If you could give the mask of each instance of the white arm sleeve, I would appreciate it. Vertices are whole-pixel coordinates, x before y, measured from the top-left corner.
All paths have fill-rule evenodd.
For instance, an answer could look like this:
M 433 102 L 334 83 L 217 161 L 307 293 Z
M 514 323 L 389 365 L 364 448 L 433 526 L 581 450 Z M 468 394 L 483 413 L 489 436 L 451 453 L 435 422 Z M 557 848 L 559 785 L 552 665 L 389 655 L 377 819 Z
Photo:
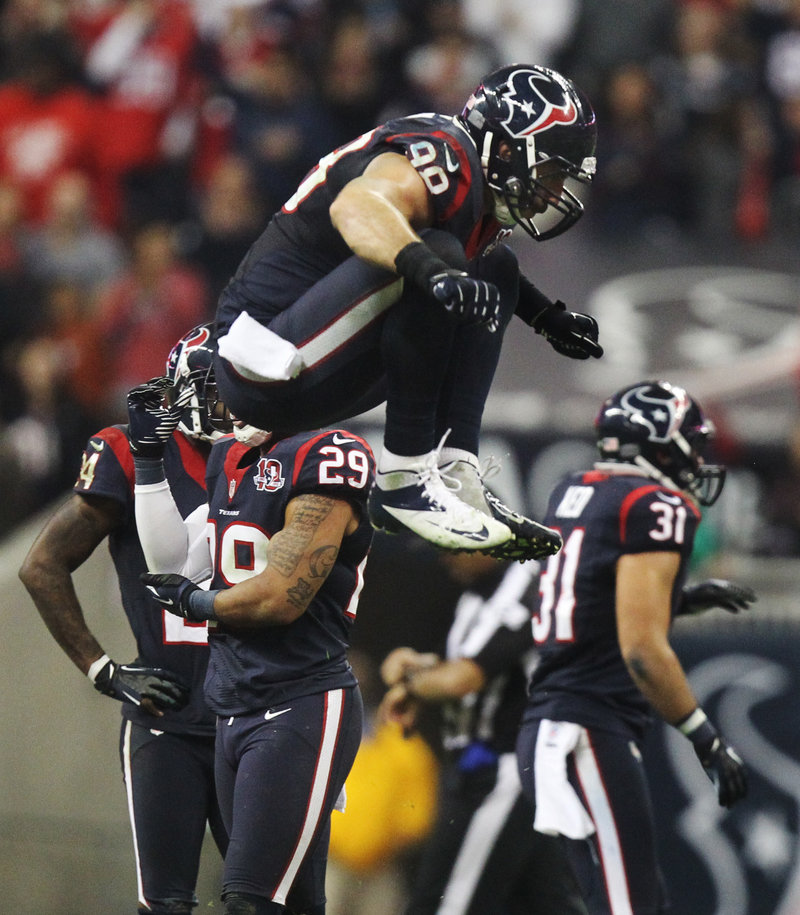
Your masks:
M 210 577 L 212 572 L 207 526 L 208 506 L 204 503 L 197 508 L 184 520 L 179 513 L 167 481 L 135 485 L 135 515 L 138 534 L 149 571 L 178 573 L 199 582 Z

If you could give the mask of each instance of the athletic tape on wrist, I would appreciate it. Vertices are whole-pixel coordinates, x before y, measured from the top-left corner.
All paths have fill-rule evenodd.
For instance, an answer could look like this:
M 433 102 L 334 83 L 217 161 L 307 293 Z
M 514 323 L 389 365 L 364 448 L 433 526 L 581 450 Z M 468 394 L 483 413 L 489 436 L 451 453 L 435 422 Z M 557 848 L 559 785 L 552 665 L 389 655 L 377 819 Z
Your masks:
M 690 737 L 692 733 L 696 731 L 703 724 L 708 721 L 706 714 L 699 706 L 686 718 L 682 721 L 676 724 L 677 729 L 685 736 Z
M 87 672 L 87 676 L 93 684 L 96 682 L 96 678 L 101 669 L 112 660 L 110 658 L 107 654 L 104 654 L 91 664 Z
M 188 598 L 188 605 L 194 617 L 199 617 L 205 620 L 209 620 L 216 619 L 214 612 L 213 606 L 218 590 L 208 590 L 198 589 L 190 594 Z
M 138 485 L 150 485 L 165 482 L 166 478 L 163 461 L 161 458 L 146 458 L 134 456 L 135 482 Z

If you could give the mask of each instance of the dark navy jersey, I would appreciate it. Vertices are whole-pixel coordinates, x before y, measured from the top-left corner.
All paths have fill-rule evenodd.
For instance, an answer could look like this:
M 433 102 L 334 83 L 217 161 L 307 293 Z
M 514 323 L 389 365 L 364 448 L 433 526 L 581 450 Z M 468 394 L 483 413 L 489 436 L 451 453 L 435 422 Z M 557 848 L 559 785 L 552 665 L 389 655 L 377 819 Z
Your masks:
M 639 738 L 652 717 L 652 709 L 629 676 L 619 648 L 616 624 L 616 565 L 622 555 L 662 551 L 679 552 L 681 559 L 673 593 L 673 616 L 677 609 L 700 514 L 694 503 L 684 495 L 633 472 L 606 471 L 607 465 L 599 465 L 596 470 L 567 477 L 552 491 L 544 523 L 560 531 L 565 546 L 549 559 L 540 576 L 539 604 L 533 618 L 533 636 L 540 649 L 540 662 L 532 678 L 529 708 L 537 717 L 568 721 Z
M 306 176 L 295 193 L 273 217 L 263 235 L 255 242 L 221 297 L 217 317 L 220 336 L 243 309 L 258 320 L 266 320 L 295 301 L 297 276 L 306 277 L 307 286 L 326 275 L 353 254 L 331 222 L 329 208 L 346 183 L 362 174 L 372 160 L 386 151 L 405 155 L 429 189 L 434 210 L 434 227 L 448 232 L 460 240 L 469 259 L 479 255 L 502 234 L 508 234 L 493 217 L 483 215 L 485 185 L 478 152 L 470 136 L 456 118 L 435 114 L 419 114 L 389 121 L 325 156 Z M 292 278 L 286 301 L 279 301 L 280 291 L 272 286 L 266 290 L 260 281 L 265 260 L 269 262 L 271 272 L 283 270 Z
M 356 531 L 343 539 L 335 565 L 306 611 L 291 624 L 242 630 L 225 627 L 221 622 L 210 629 L 211 654 L 206 682 L 206 698 L 219 715 L 235 715 L 267 708 L 297 697 L 355 684 L 355 679 L 345 654 L 363 582 L 363 573 L 373 534 L 366 510 L 366 500 L 374 475 L 374 459 L 370 448 L 361 437 L 342 429 L 302 433 L 279 441 L 266 453 L 244 446 L 229 435 L 214 444 L 208 464 L 209 523 L 214 570 L 212 588 L 226 588 L 259 574 L 266 566 L 266 550 L 270 538 L 284 527 L 287 503 L 300 494 L 317 493 L 350 501 L 361 521 Z
M 534 562 L 512 564 L 500 571 L 500 577 L 491 580 L 492 589 L 488 594 L 473 590 L 466 591 L 458 600 L 453 623 L 447 636 L 447 659 L 470 658 L 480 667 L 487 679 L 484 689 L 444 705 L 443 745 L 448 751 L 460 750 L 475 741 L 482 741 L 498 753 L 513 753 L 525 702 L 525 688 L 536 659 L 530 623 L 538 565 Z
M 186 708 L 177 712 L 167 710 L 162 718 L 157 719 L 159 729 L 172 732 L 198 734 L 214 734 L 214 717 L 203 701 L 203 684 L 208 657 L 206 625 L 188 622 L 163 610 L 148 593 L 138 576 L 147 569 L 137 532 L 134 509 L 134 469 L 126 426 L 107 427 L 91 437 L 83 454 L 80 473 L 72 490 L 85 498 L 106 497 L 120 503 L 124 511 L 122 524 L 109 534 L 109 548 L 118 578 L 122 603 L 136 642 L 139 664 L 165 668 L 181 676 L 191 688 L 191 699 Z M 166 443 L 164 458 L 165 473 L 179 511 L 184 518 L 206 501 L 204 479 L 207 450 L 178 432 Z M 154 717 L 128 703 L 122 703 L 122 712 L 125 717 L 147 727 L 153 727 Z

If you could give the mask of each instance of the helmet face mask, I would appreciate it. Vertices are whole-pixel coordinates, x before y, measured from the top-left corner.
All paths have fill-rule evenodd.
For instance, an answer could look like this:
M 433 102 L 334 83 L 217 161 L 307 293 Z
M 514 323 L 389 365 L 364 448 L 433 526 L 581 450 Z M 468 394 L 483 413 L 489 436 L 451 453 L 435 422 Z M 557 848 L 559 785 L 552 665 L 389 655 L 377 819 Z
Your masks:
M 504 225 L 516 224 L 538 241 L 554 237 L 572 226 L 582 215 L 583 205 L 576 191 L 591 180 L 595 170 L 596 125 L 594 113 L 588 101 L 573 83 L 552 70 L 538 66 L 517 65 L 502 68 L 486 77 L 468 100 L 460 119 L 475 142 L 482 162 L 485 177 L 495 199 L 497 219 Z
M 602 460 L 636 465 L 650 477 L 666 485 L 689 493 L 702 505 L 711 505 L 717 500 L 723 488 L 726 472 L 725 467 L 704 463 L 703 454 L 714 433 L 713 424 L 705 418 L 699 406 L 684 389 L 663 381 L 648 381 L 621 390 L 606 400 L 600 410 L 595 424 L 598 435 L 598 447 Z
M 218 399 L 213 372 L 213 348 L 212 323 L 198 325 L 180 339 L 171 350 L 166 363 L 166 374 L 173 382 L 172 398 L 177 397 L 179 393 L 187 387 L 192 387 L 193 393 L 190 402 L 182 414 L 179 429 L 188 437 L 211 442 L 232 430 L 232 424 L 226 408 Z

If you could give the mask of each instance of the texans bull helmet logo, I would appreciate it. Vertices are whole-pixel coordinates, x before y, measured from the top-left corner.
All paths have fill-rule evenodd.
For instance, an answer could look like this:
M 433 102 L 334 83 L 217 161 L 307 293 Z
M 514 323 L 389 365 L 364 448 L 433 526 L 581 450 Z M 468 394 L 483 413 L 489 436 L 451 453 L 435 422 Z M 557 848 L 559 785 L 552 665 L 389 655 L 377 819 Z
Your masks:
M 512 137 L 524 137 L 544 131 L 555 125 L 569 125 L 575 123 L 578 117 L 578 109 L 566 88 L 558 81 L 539 72 L 527 68 L 514 71 L 509 75 L 505 88 L 500 91 L 501 98 L 508 106 L 508 115 L 503 121 L 503 126 Z M 546 97 L 548 93 L 556 96 L 555 100 Z

